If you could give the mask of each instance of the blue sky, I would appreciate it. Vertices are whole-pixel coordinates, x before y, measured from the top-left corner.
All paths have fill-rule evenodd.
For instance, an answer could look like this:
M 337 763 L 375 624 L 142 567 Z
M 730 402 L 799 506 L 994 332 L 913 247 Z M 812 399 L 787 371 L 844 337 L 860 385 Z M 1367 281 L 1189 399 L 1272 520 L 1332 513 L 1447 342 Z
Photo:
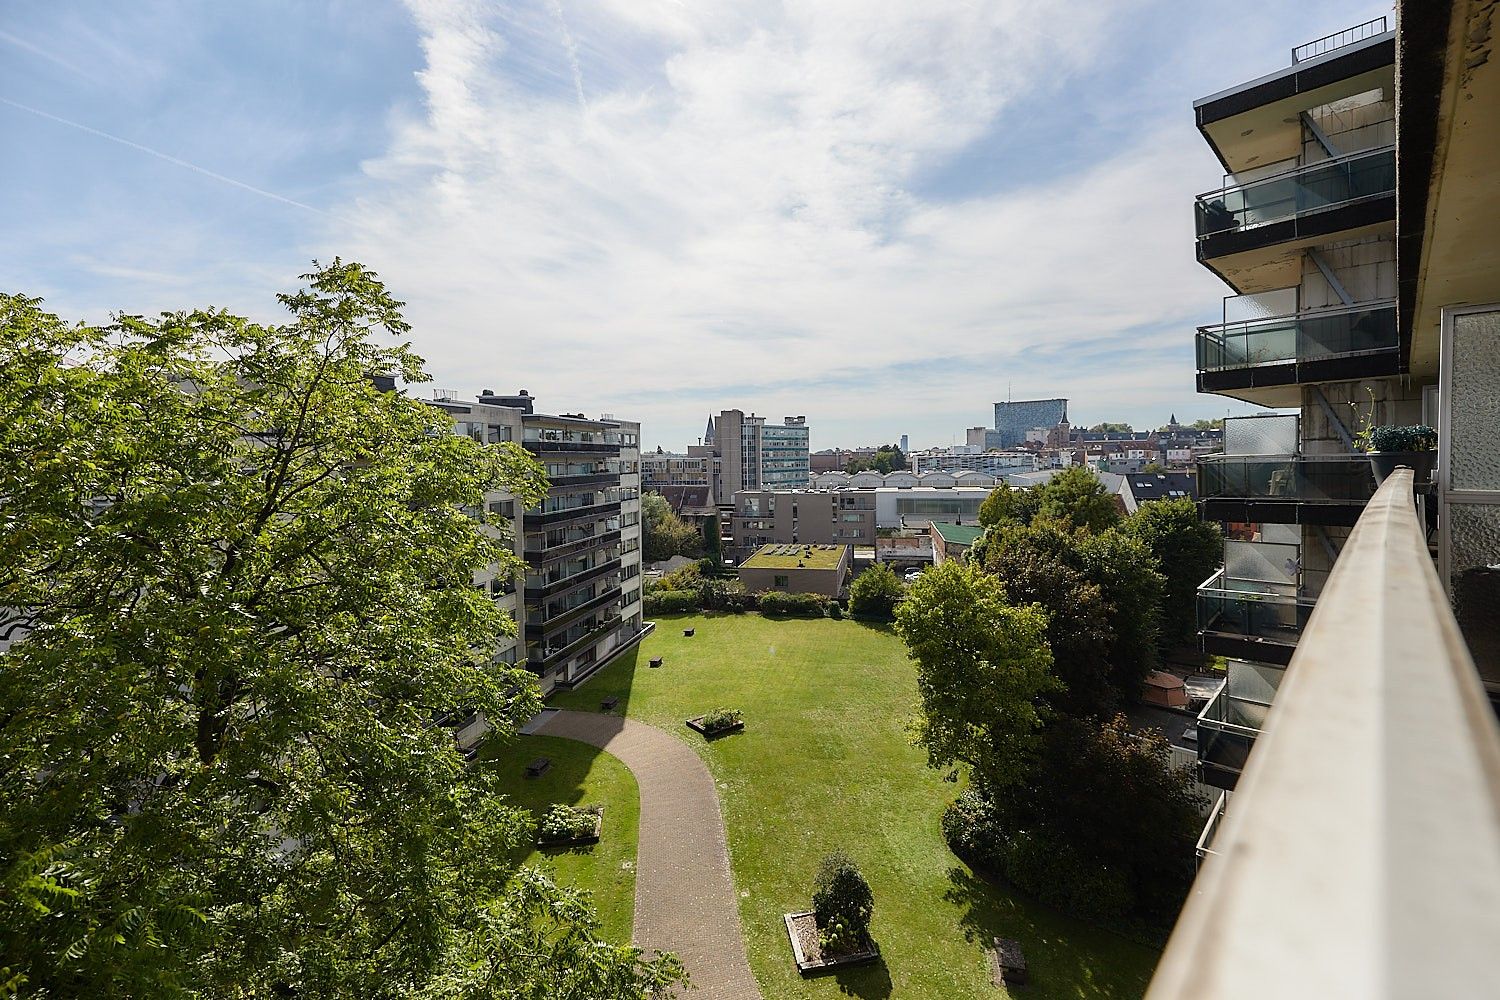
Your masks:
M 471 392 L 527 387 L 547 409 L 605 412 L 642 419 L 646 443 L 676 449 L 697 439 L 707 412 L 733 406 L 765 414 L 807 414 L 816 447 L 883 442 L 908 432 L 916 446 L 948 443 L 987 418 L 994 399 L 1069 396 L 1074 421 L 1126 420 L 1140 426 L 1226 413 L 1226 400 L 1193 394 L 1192 327 L 1215 321 L 1224 287 L 1192 260 L 1191 196 L 1218 183 L 1220 168 L 1192 125 L 1191 100 L 1285 65 L 1292 45 L 1390 11 L 1389 4 L 1260 2 L 835 0 L 783 5 L 688 0 L 135 3 L 8 1 L 0 18 L 0 210 L 10 238 L 0 242 L 0 288 L 41 296 L 69 319 L 213 305 L 267 320 L 313 258 L 353 257 L 377 269 L 406 308 L 436 386 Z

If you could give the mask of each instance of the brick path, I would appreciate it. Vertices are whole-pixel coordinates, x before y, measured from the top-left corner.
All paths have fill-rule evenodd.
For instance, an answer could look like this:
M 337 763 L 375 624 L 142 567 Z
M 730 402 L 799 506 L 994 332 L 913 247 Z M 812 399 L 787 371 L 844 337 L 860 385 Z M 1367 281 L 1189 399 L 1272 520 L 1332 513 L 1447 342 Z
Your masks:
M 716 786 L 705 764 L 685 743 L 654 727 L 615 716 L 562 710 L 551 716 L 536 730 L 543 735 L 572 739 L 599 747 L 621 760 L 634 773 L 639 787 L 640 814 L 633 935 L 635 944 L 648 952 L 675 952 L 691 975 L 693 1000 L 761 1000 L 762 994 L 747 963 Z

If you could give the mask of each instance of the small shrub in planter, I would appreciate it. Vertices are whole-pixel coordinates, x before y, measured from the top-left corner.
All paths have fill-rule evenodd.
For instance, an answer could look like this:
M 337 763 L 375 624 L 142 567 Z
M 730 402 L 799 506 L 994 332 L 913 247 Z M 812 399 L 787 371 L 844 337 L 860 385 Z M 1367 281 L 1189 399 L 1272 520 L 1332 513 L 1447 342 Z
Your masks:
M 1413 469 L 1416 484 L 1420 485 L 1431 479 L 1437 443 L 1437 433 L 1426 425 L 1407 426 L 1378 426 L 1369 428 L 1363 436 L 1373 473 L 1377 483 L 1383 482 L 1397 466 L 1406 465 Z
M 595 811 L 558 804 L 549 809 L 539 823 L 539 835 L 543 840 L 563 842 L 582 839 L 593 836 L 598 822 L 598 815 Z
M 710 733 L 719 731 L 736 725 L 742 721 L 742 714 L 740 710 L 717 708 L 707 713 L 700 721 L 704 729 Z
M 871 945 L 869 927 L 873 909 L 873 895 L 867 882 L 853 860 L 843 853 L 837 851 L 823 857 L 816 877 L 813 900 L 819 935 L 819 946 L 829 955 L 845 954 L 867 948 Z
M 1409 426 L 1379 426 L 1371 428 L 1368 437 L 1368 452 L 1422 452 L 1435 450 L 1437 443 L 1437 432 L 1431 427 L 1424 425 L 1413 425 Z

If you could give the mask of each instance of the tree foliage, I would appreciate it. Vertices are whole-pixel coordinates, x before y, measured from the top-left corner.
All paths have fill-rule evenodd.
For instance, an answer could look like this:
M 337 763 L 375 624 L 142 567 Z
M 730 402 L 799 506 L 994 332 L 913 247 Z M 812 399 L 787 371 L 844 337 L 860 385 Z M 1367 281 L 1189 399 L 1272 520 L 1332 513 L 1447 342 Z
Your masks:
M 1010 606 L 997 579 L 965 563 L 948 561 L 921 574 L 896 610 L 896 628 L 917 664 L 922 710 L 916 734 L 934 768 L 948 768 L 960 762 L 971 767 L 971 779 L 985 789 L 1002 787 L 1024 778 L 1041 721 L 1037 699 L 1057 684 L 1049 671 L 1053 660 L 1045 642 L 1046 616 L 1040 608 Z
M 882 474 L 907 469 L 907 457 L 897 444 L 879 446 L 872 457 L 859 456 L 849 459 L 845 465 L 845 472 L 851 475 L 864 471 L 874 471 Z
M 1157 918 L 1170 917 L 1180 905 L 1194 874 L 1192 847 L 1201 824 L 1200 803 L 1189 771 L 1174 764 L 1168 742 L 1157 730 L 1133 730 L 1122 715 L 1101 724 L 1061 717 L 1047 727 L 1039 763 L 1026 780 L 999 791 L 993 798 L 1002 845 L 998 851 L 1009 876 L 1028 891 L 1075 910 L 1093 910 L 1100 887 L 1108 888 L 1111 905 L 1090 915 L 1117 916 L 1130 912 Z M 1090 888 L 1093 892 L 1068 892 L 1073 880 Z
M 1161 605 L 1161 638 L 1165 645 L 1190 641 L 1196 631 L 1196 590 L 1223 562 L 1222 530 L 1217 523 L 1202 521 L 1195 503 L 1189 497 L 1145 502 L 1121 526 L 1124 533 L 1144 544 L 1157 560 L 1164 579 L 1164 590 Z
M 661 562 L 680 555 L 696 559 L 703 554 L 705 546 L 704 535 L 700 529 L 677 515 L 667 500 L 658 493 L 648 492 L 641 496 L 643 555 L 647 562 Z
M 889 566 L 883 563 L 876 563 L 862 572 L 850 585 L 849 604 L 851 613 L 860 617 L 878 620 L 889 620 L 893 615 L 897 604 L 904 595 L 904 587 Z
M 1115 498 L 1092 471 L 1082 466 L 1074 466 L 1060 472 L 1035 488 L 1038 496 L 1037 512 L 1043 516 L 1066 521 L 1076 527 L 1085 528 L 1096 533 L 1105 531 L 1119 522 L 1123 515 Z
M 1003 485 L 995 488 L 982 503 L 978 515 L 980 525 L 987 528 L 1010 522 L 1022 524 L 1028 524 L 1040 509 L 1041 493 L 1036 487 L 1018 489 Z
M 0 662 L 0 980 L 23 994 L 82 996 L 531 996 L 542 984 L 570 995 L 641 997 L 678 968 L 599 941 L 585 899 L 507 861 L 530 833 L 527 817 L 505 805 L 488 770 L 467 769 L 440 717 L 478 710 L 506 734 L 540 704 L 531 676 L 492 657 L 515 623 L 472 581 L 484 567 L 520 568 L 485 509 L 486 493 L 504 489 L 528 507 L 545 495 L 542 471 L 516 444 L 484 445 L 458 434 L 442 411 L 372 384 L 372 374 L 423 382 L 422 361 L 397 339 L 408 331 L 397 303 L 369 270 L 335 261 L 282 301 L 291 320 L 264 326 L 217 310 L 119 317 L 107 327 L 69 326 L 25 296 L 0 295 L 0 607 L 14 608 L 17 641 Z
M 1131 424 L 1122 422 L 1102 422 L 1087 429 L 1092 433 L 1129 433 L 1133 432 L 1133 428 Z

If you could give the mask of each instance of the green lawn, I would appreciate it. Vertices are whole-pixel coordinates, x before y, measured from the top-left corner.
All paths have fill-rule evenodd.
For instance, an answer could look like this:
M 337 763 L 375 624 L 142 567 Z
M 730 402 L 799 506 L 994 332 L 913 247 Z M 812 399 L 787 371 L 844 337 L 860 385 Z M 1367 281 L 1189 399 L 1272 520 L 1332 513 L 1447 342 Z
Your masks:
M 1020 939 L 1032 973 L 1025 997 L 1132 997 L 1142 995 L 1158 955 L 1154 950 L 1008 894 L 978 878 L 949 852 L 938 829 L 941 811 L 959 789 L 925 766 L 925 755 L 912 745 L 906 727 L 917 706 L 914 671 L 899 640 L 887 631 L 847 620 L 769 620 L 755 615 L 660 616 L 657 631 L 581 689 L 554 697 L 553 706 L 596 711 L 601 698 L 614 693 L 628 715 L 675 733 L 699 750 L 719 782 L 750 962 L 767 998 L 929 998 L 939 1000 L 1003 995 L 989 983 L 982 942 L 995 935 Z M 872 885 L 876 902 L 873 932 L 884 953 L 881 964 L 803 981 L 792 964 L 781 914 L 810 907 L 811 881 L 822 853 L 840 847 L 856 858 Z M 684 720 L 717 706 L 744 710 L 747 730 L 708 743 L 684 727 Z M 653 655 L 666 658 L 662 669 L 647 667 Z M 683 627 L 696 628 L 695 638 L 682 637 Z
M 543 848 L 520 852 L 517 862 L 552 868 L 559 884 L 588 889 L 592 893 L 606 939 L 628 945 L 632 933 L 639 808 L 636 778 L 619 760 L 597 748 L 574 741 L 544 736 L 521 736 L 507 744 L 494 744 L 486 748 L 484 766 L 495 768 L 502 777 L 512 804 L 531 810 L 539 819 L 549 806 L 558 803 L 576 806 L 604 805 L 604 820 L 601 839 L 597 844 L 571 848 Z M 525 765 L 539 756 L 551 757 L 552 767 L 538 779 L 524 778 Z

